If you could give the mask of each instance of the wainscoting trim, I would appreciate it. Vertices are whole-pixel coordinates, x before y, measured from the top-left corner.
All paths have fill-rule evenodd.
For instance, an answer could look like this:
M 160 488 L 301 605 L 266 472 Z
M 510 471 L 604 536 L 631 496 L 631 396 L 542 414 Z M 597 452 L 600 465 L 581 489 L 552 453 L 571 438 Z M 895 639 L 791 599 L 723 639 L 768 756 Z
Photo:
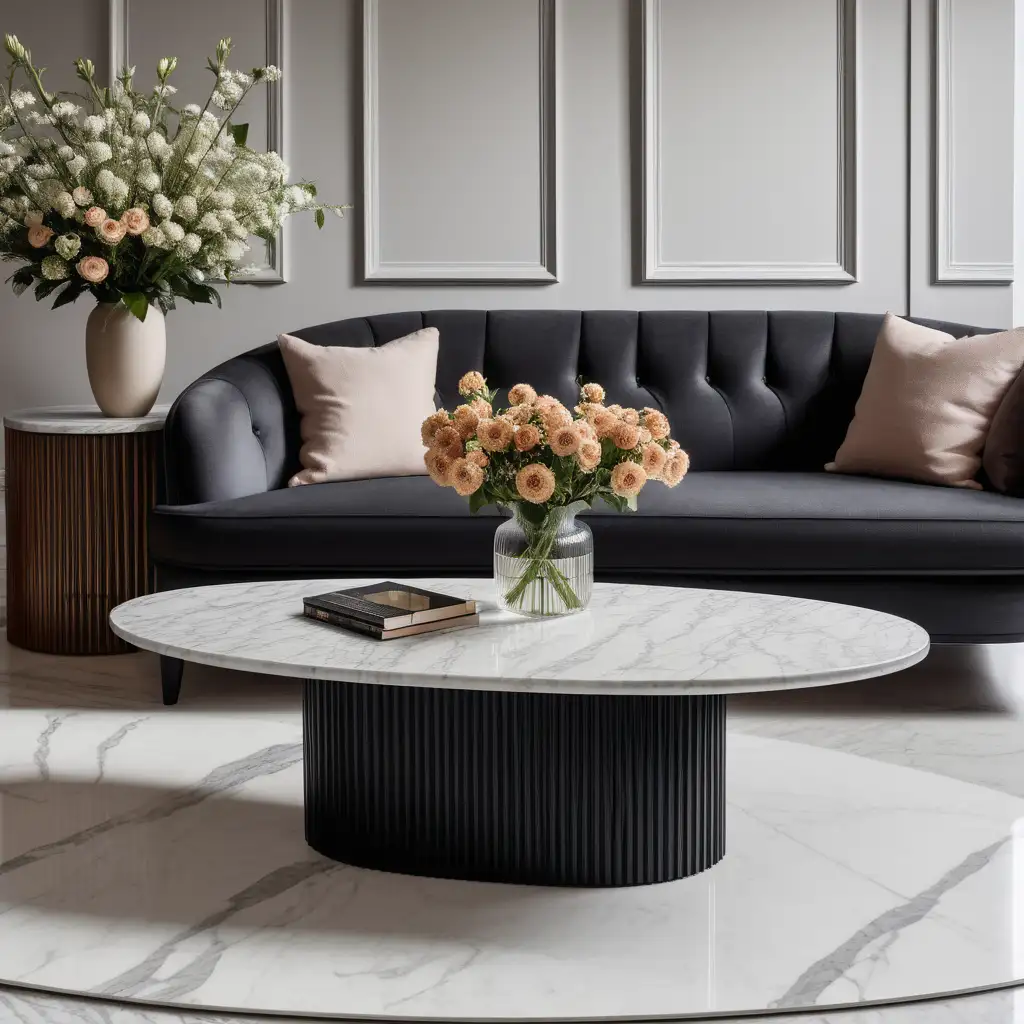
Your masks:
M 539 262 L 422 262 L 382 261 L 380 249 L 380 198 L 378 14 L 379 0 L 363 0 L 363 19 L 364 277 L 366 281 L 397 282 L 423 281 L 450 282 L 490 281 L 495 282 L 557 282 L 557 226 L 556 205 L 558 168 L 557 125 L 558 64 L 557 55 L 560 15 L 558 0 L 537 0 L 540 47 L 540 109 L 539 114 L 541 181 L 539 215 L 541 254 Z
M 713 282 L 736 283 L 756 281 L 790 283 L 812 282 L 849 283 L 857 281 L 859 176 L 858 43 L 859 0 L 837 0 L 838 22 L 837 68 L 839 79 L 838 102 L 837 256 L 835 262 L 666 262 L 661 257 L 662 229 L 659 70 L 661 43 L 661 12 L 663 0 L 643 0 L 643 63 L 642 96 L 644 141 L 643 148 L 643 282 Z
M 957 260 L 954 252 L 956 213 L 954 192 L 956 147 L 954 110 L 955 82 L 953 54 L 953 0 L 936 0 L 934 37 L 935 141 L 935 282 L 1005 282 L 1014 280 L 1014 261 L 972 262 Z

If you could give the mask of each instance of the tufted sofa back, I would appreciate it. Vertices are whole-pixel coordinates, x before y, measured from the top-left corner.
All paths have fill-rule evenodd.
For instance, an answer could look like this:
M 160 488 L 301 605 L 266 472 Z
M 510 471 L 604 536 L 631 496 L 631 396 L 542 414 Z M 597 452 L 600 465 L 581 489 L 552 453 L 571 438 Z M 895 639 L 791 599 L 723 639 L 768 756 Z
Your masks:
M 571 405 L 576 403 L 578 377 L 603 383 L 613 403 L 661 408 L 670 418 L 674 435 L 690 453 L 694 470 L 817 470 L 836 453 L 853 413 L 883 316 L 874 314 L 813 312 L 695 311 L 442 310 L 386 314 L 342 320 L 291 332 L 313 344 L 351 346 L 381 345 L 427 325 L 440 329 L 440 353 L 436 384 L 439 401 L 450 409 L 459 403 L 457 380 L 468 369 L 482 370 L 491 386 L 504 390 L 523 380 Z M 210 419 L 197 433 L 170 424 L 169 442 L 217 444 L 225 430 L 252 431 L 247 441 L 269 488 L 281 487 L 298 466 L 298 419 L 281 356 L 274 343 L 238 357 L 205 374 L 192 388 L 204 385 L 205 404 L 194 402 L 188 416 Z M 229 388 L 246 395 L 247 421 L 229 426 L 218 412 L 216 388 Z M 959 336 L 984 333 L 985 329 L 929 320 L 916 320 Z

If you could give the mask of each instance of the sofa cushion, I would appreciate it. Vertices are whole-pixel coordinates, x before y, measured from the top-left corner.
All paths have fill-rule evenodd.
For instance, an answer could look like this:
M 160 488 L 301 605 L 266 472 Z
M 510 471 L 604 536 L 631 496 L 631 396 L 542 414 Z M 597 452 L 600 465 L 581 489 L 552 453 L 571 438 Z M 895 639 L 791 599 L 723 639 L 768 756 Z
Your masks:
M 623 515 L 601 506 L 586 515 L 595 536 L 596 570 L 601 577 L 714 575 L 854 574 L 956 572 L 971 574 L 1024 570 L 1024 500 L 996 494 L 893 481 L 812 473 L 732 472 L 691 473 L 676 490 L 649 483 L 641 495 L 639 513 Z M 497 509 L 471 516 L 464 499 L 420 476 L 332 483 L 272 491 L 236 499 L 193 506 L 157 507 L 150 520 L 150 551 L 157 565 L 270 573 L 376 574 L 415 573 L 490 575 Z

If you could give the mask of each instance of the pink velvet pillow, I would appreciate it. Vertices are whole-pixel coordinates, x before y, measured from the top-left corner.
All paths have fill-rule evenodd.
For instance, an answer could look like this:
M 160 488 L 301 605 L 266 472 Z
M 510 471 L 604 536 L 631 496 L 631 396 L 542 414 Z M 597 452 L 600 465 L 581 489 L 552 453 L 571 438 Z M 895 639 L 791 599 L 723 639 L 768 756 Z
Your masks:
M 834 461 L 824 468 L 834 472 L 899 478 L 949 486 L 981 488 L 976 480 L 988 429 L 1002 398 L 1024 364 L 1024 329 L 956 338 L 949 334 L 909 322 L 890 313 L 884 319 L 851 424 Z
M 286 334 L 279 335 L 279 345 L 301 419 L 301 471 L 289 480 L 289 486 L 340 480 L 426 474 L 420 430 L 422 421 L 434 412 L 434 392 L 440 332 L 435 328 L 426 328 L 381 346 L 365 348 L 315 345 Z

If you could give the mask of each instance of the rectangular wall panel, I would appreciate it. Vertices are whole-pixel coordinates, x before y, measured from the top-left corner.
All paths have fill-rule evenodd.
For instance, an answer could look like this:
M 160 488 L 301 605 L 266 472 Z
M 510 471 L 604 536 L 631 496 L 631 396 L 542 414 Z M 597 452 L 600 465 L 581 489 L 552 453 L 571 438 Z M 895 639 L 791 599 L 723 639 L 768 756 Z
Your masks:
M 555 153 L 555 0 L 364 0 L 364 170 L 365 278 L 369 281 L 556 281 Z
M 857 228 L 857 0 L 644 0 L 643 120 L 644 130 L 643 277 L 645 281 L 706 282 L 851 282 L 856 280 Z
M 935 0 L 935 275 L 937 282 L 1013 280 L 1014 0 Z
M 111 61 L 116 73 L 124 64 L 136 65 L 136 87 L 154 85 L 156 62 L 163 56 L 178 56 L 178 64 L 170 82 L 179 89 L 174 102 L 178 107 L 194 101 L 202 105 L 213 86 L 213 77 L 207 66 L 207 58 L 214 56 L 219 38 L 231 37 L 233 48 L 227 65 L 233 70 L 250 71 L 253 67 L 273 64 L 281 68 L 284 63 L 284 0 L 194 0 L 176 0 L 172 5 L 160 0 L 110 0 L 110 27 Z M 282 82 L 254 86 L 233 121 L 249 124 L 248 141 L 254 148 L 278 151 L 284 158 Z M 283 240 L 280 236 L 271 245 L 258 238 L 250 238 L 252 262 L 262 266 L 255 276 L 237 278 L 236 283 L 271 284 L 285 281 Z

